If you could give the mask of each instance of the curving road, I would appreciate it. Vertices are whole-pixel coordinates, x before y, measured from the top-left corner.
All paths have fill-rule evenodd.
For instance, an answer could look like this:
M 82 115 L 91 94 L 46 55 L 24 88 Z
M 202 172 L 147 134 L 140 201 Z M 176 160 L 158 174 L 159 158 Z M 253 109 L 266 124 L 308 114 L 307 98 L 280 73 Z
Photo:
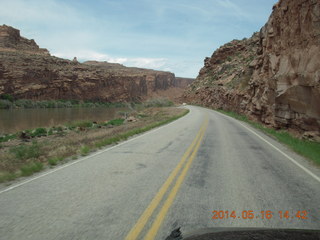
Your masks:
M 191 110 L 188 115 L 172 123 L 117 145 L 95 153 L 89 156 L 35 176 L 10 186 L 1 186 L 0 191 L 0 239 L 8 240 L 13 239 L 164 239 L 174 228 L 181 227 L 182 232 L 189 232 L 200 228 L 217 227 L 252 227 L 320 229 L 320 170 L 276 141 L 245 124 L 208 109 L 191 106 L 186 106 Z M 212 211 L 223 211 L 216 214 Z M 279 212 L 282 211 L 282 220 Z

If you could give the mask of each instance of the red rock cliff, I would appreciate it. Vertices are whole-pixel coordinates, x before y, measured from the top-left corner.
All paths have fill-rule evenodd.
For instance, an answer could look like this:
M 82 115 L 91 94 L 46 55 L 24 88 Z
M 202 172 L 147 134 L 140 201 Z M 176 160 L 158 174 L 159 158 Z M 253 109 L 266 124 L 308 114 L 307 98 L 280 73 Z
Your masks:
M 37 100 L 44 99 L 69 99 L 92 100 L 100 100 L 113 102 L 130 101 L 136 101 L 146 98 L 156 91 L 161 90 L 165 90 L 171 87 L 175 86 L 175 77 L 173 73 L 143 69 L 135 68 L 128 68 L 118 64 L 113 64 L 105 62 L 98 62 L 92 61 L 81 64 L 75 60 L 71 61 L 51 56 L 46 49 L 42 49 L 36 44 L 34 40 L 29 40 L 20 36 L 19 30 L 4 25 L 0 27 L 0 94 L 10 94 L 17 98 L 24 98 Z
M 212 58 L 205 58 L 205 65 L 201 70 L 197 79 L 190 87 L 184 96 L 190 101 L 211 106 L 236 111 L 247 115 L 268 125 L 276 127 L 283 127 L 297 130 L 301 133 L 312 132 L 319 135 L 320 123 L 320 2 L 316 0 L 280 0 L 273 8 L 272 14 L 264 27 L 250 38 L 239 41 L 235 40 L 221 47 L 213 53 Z

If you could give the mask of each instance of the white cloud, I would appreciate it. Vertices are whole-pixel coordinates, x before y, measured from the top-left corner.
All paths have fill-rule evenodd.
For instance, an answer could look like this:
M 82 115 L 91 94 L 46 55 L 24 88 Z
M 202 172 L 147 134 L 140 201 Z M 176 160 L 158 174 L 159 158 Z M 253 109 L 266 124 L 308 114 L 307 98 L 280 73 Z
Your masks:
M 37 0 L 24 1 L 24 0 L 7 0 L 1 2 L 1 6 L 0 11 L 1 18 L 18 22 L 28 22 L 41 23 L 43 22 L 47 24 L 49 23 L 56 24 L 73 24 L 81 22 L 81 16 L 72 8 L 67 5 L 60 2 L 58 4 L 56 1 L 52 0 L 41 1 Z
M 108 55 L 108 54 L 92 51 L 67 51 L 62 53 L 57 52 L 52 54 L 52 55 L 63 58 L 72 59 L 75 57 L 80 61 L 96 60 L 97 61 L 106 61 L 112 63 L 119 63 L 124 65 L 128 67 L 136 67 L 164 71 L 173 72 L 176 76 L 185 77 L 196 77 L 200 68 L 203 66 L 202 59 L 198 61 L 189 59 L 190 60 L 180 59 L 154 58 L 141 57 L 137 58 L 117 57 Z
M 51 54 L 53 55 L 62 58 L 73 59 L 75 56 L 80 61 L 94 60 L 99 61 L 106 61 L 112 63 L 119 63 L 129 67 L 135 67 L 152 69 L 156 69 L 163 70 L 164 66 L 168 63 L 166 58 L 142 58 L 144 57 L 136 58 L 117 57 L 111 56 L 106 54 L 93 51 L 69 51 L 71 52 L 66 52 L 62 53 L 58 52 Z

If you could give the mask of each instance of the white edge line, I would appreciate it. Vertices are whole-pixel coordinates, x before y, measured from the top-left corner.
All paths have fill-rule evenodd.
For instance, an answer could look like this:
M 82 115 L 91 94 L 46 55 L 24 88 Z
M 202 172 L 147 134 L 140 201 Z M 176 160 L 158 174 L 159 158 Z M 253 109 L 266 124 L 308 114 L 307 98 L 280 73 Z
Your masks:
M 275 149 L 287 158 L 293 163 L 297 166 L 299 167 L 315 179 L 319 182 L 320 182 L 320 178 L 316 175 L 313 173 L 308 169 L 303 166 L 295 160 L 281 150 L 277 147 L 275 146 L 264 138 L 251 129 L 246 126 L 238 120 L 223 114 L 217 111 L 213 111 L 225 117 L 229 118 L 233 120 L 235 120 L 241 125 L 252 133 L 258 137 L 273 148 Z
M 0 194 L 7 192 L 21 186 L 48 175 L 68 167 L 86 160 L 90 158 L 94 157 L 103 153 L 111 150 L 115 148 L 123 145 L 142 137 L 152 133 L 170 125 L 175 123 L 179 120 L 188 115 L 188 114 L 184 116 L 177 119 L 172 122 L 156 128 L 150 131 L 148 131 L 131 139 L 127 140 L 116 145 L 105 149 L 96 153 L 80 159 L 64 165 L 48 172 L 32 178 L 15 185 L 9 187 L 1 191 L 0 190 Z M 191 112 L 190 108 L 189 110 L 189 114 Z

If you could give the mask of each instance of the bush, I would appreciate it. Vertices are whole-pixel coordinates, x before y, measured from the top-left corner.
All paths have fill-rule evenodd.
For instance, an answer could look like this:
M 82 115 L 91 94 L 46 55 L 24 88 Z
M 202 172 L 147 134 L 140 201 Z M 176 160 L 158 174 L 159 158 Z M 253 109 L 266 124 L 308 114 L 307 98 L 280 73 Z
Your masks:
M 0 99 L 7 100 L 11 102 L 15 101 L 14 100 L 14 97 L 12 95 L 8 94 L 2 94 L 1 96 L 0 94 Z
M 47 130 L 44 128 L 38 128 L 34 130 L 31 134 L 32 137 L 36 137 L 45 136 L 47 135 Z
M 0 109 L 9 109 L 13 107 L 12 101 L 11 103 L 9 100 L 4 99 L 0 99 Z
M 30 100 L 26 99 L 22 99 L 15 101 L 14 104 L 16 107 L 25 108 L 34 108 L 36 107 L 36 103 Z

